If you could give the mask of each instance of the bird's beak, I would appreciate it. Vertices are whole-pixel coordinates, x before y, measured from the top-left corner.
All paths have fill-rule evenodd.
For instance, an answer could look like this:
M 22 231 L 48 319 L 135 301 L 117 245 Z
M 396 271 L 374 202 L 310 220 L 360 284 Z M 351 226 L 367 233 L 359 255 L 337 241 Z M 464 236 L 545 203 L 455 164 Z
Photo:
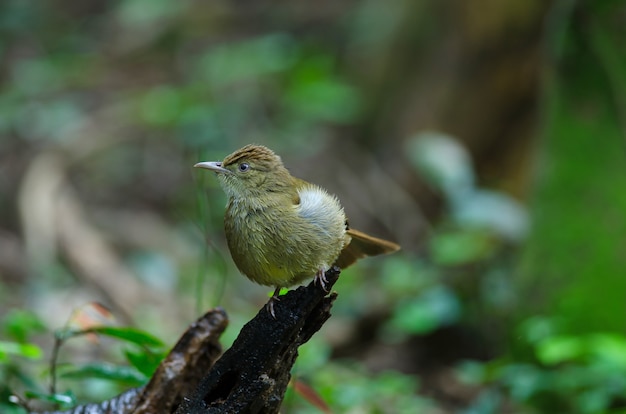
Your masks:
M 199 162 L 194 165 L 195 168 L 200 168 L 207 169 L 213 171 L 217 173 L 224 173 L 229 174 L 232 172 L 231 171 L 227 169 L 222 167 L 222 162 Z

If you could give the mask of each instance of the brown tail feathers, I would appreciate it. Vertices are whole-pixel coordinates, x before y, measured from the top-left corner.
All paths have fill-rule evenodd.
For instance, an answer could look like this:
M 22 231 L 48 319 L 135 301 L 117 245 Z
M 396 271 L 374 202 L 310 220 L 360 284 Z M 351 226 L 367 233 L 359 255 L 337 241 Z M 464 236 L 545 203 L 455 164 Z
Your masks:
M 365 257 L 391 253 L 399 250 L 400 246 L 393 242 L 371 236 L 367 234 L 354 229 L 348 229 L 347 234 L 351 237 L 351 241 L 348 245 L 344 247 L 340 255 L 333 264 L 343 269 L 354 263 L 359 259 Z

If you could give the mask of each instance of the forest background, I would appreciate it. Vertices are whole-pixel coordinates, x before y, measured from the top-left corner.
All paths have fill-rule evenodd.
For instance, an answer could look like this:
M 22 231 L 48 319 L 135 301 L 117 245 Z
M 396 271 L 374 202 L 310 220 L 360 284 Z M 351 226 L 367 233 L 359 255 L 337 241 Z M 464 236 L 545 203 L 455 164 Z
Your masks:
M 626 4 L 613 0 L 334 1 L 244 2 L 181 0 L 53 1 L 11 0 L 0 2 L 0 412 L 24 412 L 9 402 L 11 394 L 63 407 L 105 399 L 149 377 L 148 352 L 122 340 L 86 337 L 69 340 L 60 351 L 55 395 L 49 395 L 49 364 L 56 331 L 95 320 L 136 328 L 162 340 L 163 351 L 173 345 L 186 326 L 209 307 L 223 306 L 232 320 L 223 340 L 226 347 L 267 299 L 268 289 L 251 283 L 237 272 L 227 251 L 222 228 L 225 197 L 213 175 L 191 168 L 200 160 L 218 160 L 247 143 L 265 144 L 279 153 L 293 174 L 323 186 L 339 196 L 354 227 L 401 243 L 403 251 L 392 256 L 365 260 L 341 274 L 333 317 L 301 352 L 293 378 L 312 387 L 333 411 L 351 413 L 467 413 L 626 413 L 626 173 Z M 320 412 L 309 400 L 290 388 L 283 412 Z

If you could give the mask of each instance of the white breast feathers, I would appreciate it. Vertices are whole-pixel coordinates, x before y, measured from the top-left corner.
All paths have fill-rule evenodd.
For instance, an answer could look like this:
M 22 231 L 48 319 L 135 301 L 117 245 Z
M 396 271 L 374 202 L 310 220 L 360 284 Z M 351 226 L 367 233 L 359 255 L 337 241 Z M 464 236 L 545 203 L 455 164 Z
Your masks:
M 336 233 L 340 229 L 345 231 L 345 215 L 339 201 L 335 196 L 328 193 L 323 189 L 315 185 L 307 185 L 299 191 L 300 203 L 297 208 L 300 216 L 314 225 L 318 226 L 326 232 Z

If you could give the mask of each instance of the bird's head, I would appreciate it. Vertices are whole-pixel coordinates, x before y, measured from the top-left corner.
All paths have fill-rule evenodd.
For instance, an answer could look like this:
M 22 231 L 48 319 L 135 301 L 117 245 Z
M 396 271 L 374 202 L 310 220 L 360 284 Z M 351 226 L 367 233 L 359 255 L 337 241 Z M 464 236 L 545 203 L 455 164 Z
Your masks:
M 260 145 L 248 145 L 228 155 L 222 162 L 198 162 L 194 167 L 207 169 L 216 173 L 222 187 L 229 198 L 237 200 L 269 197 L 277 193 L 288 193 L 293 185 L 293 179 L 283 164 L 281 158 L 268 148 Z

